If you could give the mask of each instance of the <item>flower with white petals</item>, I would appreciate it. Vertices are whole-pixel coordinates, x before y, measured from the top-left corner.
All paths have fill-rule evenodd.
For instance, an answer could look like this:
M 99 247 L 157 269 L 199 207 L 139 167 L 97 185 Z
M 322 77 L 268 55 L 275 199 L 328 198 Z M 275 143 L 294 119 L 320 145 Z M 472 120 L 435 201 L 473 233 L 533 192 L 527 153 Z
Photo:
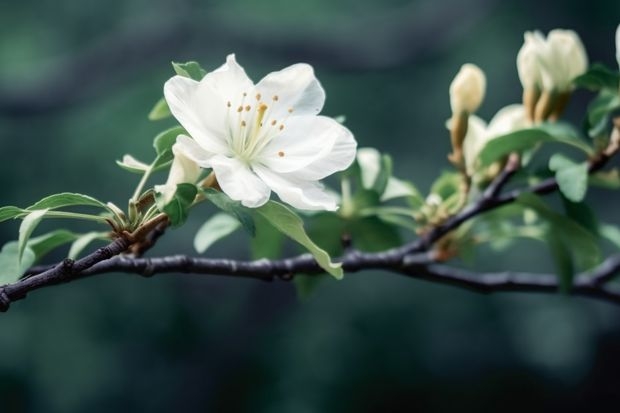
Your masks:
M 163 185 L 157 185 L 154 187 L 155 191 L 163 195 L 164 203 L 170 202 L 174 196 L 178 184 L 187 183 L 195 183 L 201 173 L 201 169 L 199 165 L 181 152 L 179 144 L 175 143 L 172 148 L 174 157 L 166 183 Z
M 451 84 L 449 89 L 451 108 L 454 114 L 466 113 L 471 114 L 475 112 L 481 104 L 484 98 L 486 87 L 486 79 L 483 71 L 477 66 L 473 64 L 464 64 L 456 75 Z
M 476 163 L 479 153 L 489 141 L 500 136 L 528 127 L 529 125 L 523 105 L 513 104 L 500 109 L 492 119 L 488 125 L 480 118 L 474 115 L 469 117 L 469 123 L 466 136 L 463 145 L 463 152 L 468 175 L 473 176 L 476 171 Z
M 306 64 L 296 64 L 269 74 L 256 84 L 251 81 L 233 55 L 229 55 L 225 64 L 198 81 L 176 75 L 164 85 L 164 95 L 172 113 L 191 136 L 180 135 L 175 145 L 179 151 L 202 167 L 212 169 L 222 190 L 233 200 L 238 200 L 246 207 L 259 207 L 267 202 L 272 190 L 283 201 L 299 209 L 334 210 L 338 207 L 334 195 L 326 192 L 318 180 L 345 169 L 354 161 L 357 144 L 351 132 L 333 119 L 319 115 L 325 100 L 325 93 L 315 76 L 312 67 Z
M 525 41 L 517 56 L 517 65 L 519 77 L 524 88 L 537 88 L 548 91 L 567 92 L 573 89 L 572 80 L 585 72 L 588 66 L 588 58 L 584 47 L 578 35 L 572 30 L 555 29 L 549 32 L 546 39 L 540 31 L 526 32 L 524 36 Z

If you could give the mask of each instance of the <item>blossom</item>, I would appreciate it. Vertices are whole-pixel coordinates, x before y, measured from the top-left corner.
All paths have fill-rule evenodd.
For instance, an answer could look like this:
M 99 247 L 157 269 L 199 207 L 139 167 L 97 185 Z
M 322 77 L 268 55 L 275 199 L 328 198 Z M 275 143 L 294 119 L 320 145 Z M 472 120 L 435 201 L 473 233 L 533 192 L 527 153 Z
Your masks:
M 259 207 L 267 202 L 272 190 L 283 201 L 299 209 L 332 210 L 337 209 L 335 196 L 327 192 L 318 181 L 338 171 L 346 169 L 354 160 L 357 144 L 351 132 L 332 118 L 318 115 L 325 101 L 325 93 L 309 64 L 296 64 L 269 74 L 255 85 L 231 54 L 224 65 L 197 81 L 184 77 L 176 76 L 167 81 L 164 87 L 164 95 L 172 113 L 191 136 L 179 135 L 175 145 L 180 152 L 203 168 L 212 169 L 222 190 L 233 200 L 238 200 L 246 207 Z
M 154 189 L 157 192 L 162 194 L 165 203 L 170 202 L 174 196 L 178 184 L 185 183 L 195 183 L 201 173 L 200 166 L 181 151 L 182 147 L 177 143 L 172 146 L 172 150 L 174 157 L 168 177 L 167 182 L 163 185 L 156 185 Z
M 523 105 L 513 104 L 500 109 L 492 119 L 488 125 L 480 118 L 474 115 L 469 117 L 469 123 L 466 136 L 463 145 L 463 151 L 466 168 L 469 176 L 473 176 L 476 171 L 476 163 L 479 153 L 489 141 L 500 136 L 528 127 L 529 125 Z
M 584 47 L 578 35 L 572 30 L 555 29 L 549 32 L 546 38 L 538 31 L 524 33 L 524 43 L 517 56 L 517 66 L 519 77 L 524 89 L 537 88 L 548 91 L 568 92 L 573 89 L 572 80 L 586 71 L 588 66 L 588 58 Z
M 475 112 L 479 108 L 484 98 L 486 86 L 486 79 L 483 71 L 477 66 L 473 64 L 464 64 L 456 75 L 449 88 L 451 109 L 453 113 L 457 114 L 465 112 L 470 114 Z

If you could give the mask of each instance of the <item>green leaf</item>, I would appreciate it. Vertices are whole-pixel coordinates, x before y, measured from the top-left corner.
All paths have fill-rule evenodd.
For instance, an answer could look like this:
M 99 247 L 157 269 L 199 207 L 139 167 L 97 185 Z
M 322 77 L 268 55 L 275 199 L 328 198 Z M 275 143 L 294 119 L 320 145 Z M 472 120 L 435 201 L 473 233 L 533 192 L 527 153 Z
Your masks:
M 57 247 L 75 240 L 78 236 L 78 235 L 63 229 L 58 230 L 30 239 L 27 244 L 29 248 L 33 251 L 36 257 L 36 261 L 38 261 L 45 255 Z
M 168 105 L 166 100 L 162 97 L 154 106 L 151 110 L 148 115 L 148 120 L 154 121 L 164 119 L 172 116 Z
M 617 226 L 610 224 L 601 224 L 599 227 L 599 231 L 602 237 L 606 239 L 612 243 L 616 248 L 620 249 L 620 230 Z
M 491 140 L 486 144 L 479 154 L 479 158 L 480 167 L 487 167 L 513 152 L 521 152 L 533 148 L 537 145 L 547 142 L 555 142 L 569 145 L 577 148 L 588 154 L 592 154 L 592 149 L 589 145 L 579 138 L 573 129 L 566 126 L 566 124 L 559 123 L 557 124 L 545 124 L 535 128 L 521 130 L 498 137 Z
M 572 286 L 575 271 L 570 248 L 562 237 L 554 231 L 552 230 L 547 233 L 547 244 L 549 248 L 557 270 L 561 292 L 565 293 L 569 292 Z
M 204 223 L 197 232 L 194 239 L 194 247 L 198 253 L 204 253 L 212 244 L 237 230 L 242 225 L 239 221 L 227 213 L 217 213 Z
M 265 218 L 258 214 L 256 214 L 253 221 L 255 226 L 255 234 L 251 239 L 251 250 L 253 259 L 260 259 L 262 258 L 275 259 L 280 256 L 284 239 L 284 235 L 269 223 Z
M 581 202 L 585 197 L 588 185 L 588 172 L 589 167 L 588 162 L 576 163 L 561 154 L 555 154 L 550 159 L 549 164 L 549 168 L 555 172 L 555 176 L 562 194 L 569 200 L 575 202 Z
M 207 73 L 196 61 L 190 61 L 185 63 L 180 63 L 172 62 L 172 65 L 176 73 L 181 76 L 190 78 L 199 82 Z
M 79 235 L 72 244 L 69 250 L 68 254 L 68 258 L 73 259 L 77 259 L 85 248 L 94 241 L 99 240 L 108 240 L 108 233 L 94 231 Z
M 610 123 L 611 114 L 620 108 L 620 95 L 617 90 L 613 91 L 603 90 L 596 98 L 592 100 L 588 106 L 587 115 L 585 123 L 585 128 L 589 136 L 593 138 L 605 134 Z
M 584 202 L 572 202 L 564 197 L 562 197 L 562 201 L 565 213 L 568 217 L 576 222 L 595 236 L 599 236 L 599 223 L 596 215 L 592 208 Z
M 389 180 L 392 174 L 392 161 L 390 156 L 386 154 L 382 154 L 374 148 L 360 148 L 357 153 L 357 160 L 360 170 L 362 186 L 366 189 L 375 191 L 377 194 L 382 195 L 386 189 Z
M 620 172 L 617 167 L 606 171 L 600 171 L 589 175 L 589 184 L 591 185 L 600 187 L 608 189 L 620 189 Z
M 0 222 L 6 221 L 6 220 L 19 217 L 29 212 L 18 207 L 12 206 L 6 206 L 0 208 Z
M 208 200 L 212 202 L 217 207 L 226 212 L 233 215 L 242 225 L 245 230 L 253 237 L 256 231 L 253 217 L 252 217 L 250 209 L 243 206 L 239 201 L 235 201 L 231 199 L 224 193 L 211 188 L 208 188 L 203 190 Z
M 304 229 L 303 222 L 297 214 L 284 205 L 274 201 L 269 201 L 264 205 L 254 210 L 265 218 L 276 228 L 289 237 L 303 246 L 313 255 L 317 262 L 324 270 L 332 275 L 337 279 L 341 279 L 344 275 L 340 264 L 332 263 L 329 254 L 314 243 L 307 235 Z
M 135 173 L 144 174 L 151 166 L 136 159 L 132 156 L 128 154 L 123 156 L 122 160 L 116 160 L 117 165 L 126 170 Z
M 156 151 L 157 155 L 163 156 L 169 151 L 169 160 L 172 160 L 173 156 L 172 151 L 172 147 L 176 141 L 178 135 L 183 134 L 188 134 L 182 126 L 177 126 L 166 130 L 160 133 L 154 138 L 153 145 Z
M 31 234 L 41 221 L 45 215 L 48 211 L 48 209 L 41 209 L 39 210 L 35 210 L 29 213 L 23 220 L 21 224 L 19 229 L 18 246 L 18 259 L 21 263 L 24 251 Z
M 536 195 L 529 193 L 523 193 L 518 197 L 517 202 L 534 210 L 540 217 L 545 219 L 551 226 L 550 230 L 560 237 L 570 249 L 575 262 L 580 269 L 589 269 L 601 262 L 601 252 L 596 238 L 593 234 L 571 219 L 552 210 Z
M 30 248 L 26 247 L 22 253 L 21 261 L 19 258 L 20 255 L 17 241 L 12 241 L 5 244 L 0 252 L 0 285 L 4 285 L 12 283 L 16 281 L 24 274 L 26 270 L 32 266 L 35 261 L 35 254 Z
M 158 209 L 167 215 L 172 226 L 180 226 L 185 222 L 188 216 L 189 210 L 195 199 L 197 193 L 197 189 L 195 185 L 187 183 L 177 184 L 177 189 L 172 200 L 166 204 L 164 204 L 164 198 L 161 193 L 156 193 L 156 200 Z
M 572 80 L 576 86 L 588 89 L 592 91 L 597 91 L 603 89 L 611 89 L 617 93 L 620 81 L 620 75 L 617 70 L 612 70 L 599 63 L 593 63 L 585 73 Z
M 59 193 L 44 198 L 27 208 L 30 211 L 46 209 L 55 209 L 70 206 L 95 206 L 109 211 L 108 206 L 100 201 L 90 196 L 76 193 Z

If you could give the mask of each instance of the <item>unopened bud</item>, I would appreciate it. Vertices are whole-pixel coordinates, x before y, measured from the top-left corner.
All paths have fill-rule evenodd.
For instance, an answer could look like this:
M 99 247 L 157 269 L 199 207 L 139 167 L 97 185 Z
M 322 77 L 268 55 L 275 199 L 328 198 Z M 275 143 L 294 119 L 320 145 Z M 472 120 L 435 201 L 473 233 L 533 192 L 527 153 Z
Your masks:
M 451 107 L 453 114 L 458 114 L 463 112 L 471 114 L 477 111 L 484 98 L 486 86 L 486 79 L 484 73 L 478 66 L 471 64 L 464 64 L 452 82 L 449 90 Z

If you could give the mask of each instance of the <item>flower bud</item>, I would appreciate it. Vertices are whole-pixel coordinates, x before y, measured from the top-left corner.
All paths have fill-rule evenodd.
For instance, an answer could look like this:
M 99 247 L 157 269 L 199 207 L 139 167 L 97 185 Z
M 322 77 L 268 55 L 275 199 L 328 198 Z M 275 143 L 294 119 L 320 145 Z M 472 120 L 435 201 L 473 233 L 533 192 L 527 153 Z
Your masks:
M 166 203 L 170 202 L 174 196 L 178 184 L 185 183 L 195 183 L 201 173 L 201 168 L 192 160 L 186 156 L 179 150 L 180 146 L 178 144 L 174 144 L 172 148 L 174 157 L 166 183 L 163 185 L 156 185 L 155 190 L 164 195 L 165 204 Z
M 471 64 L 464 64 L 452 82 L 449 90 L 451 107 L 453 114 L 459 114 L 464 112 L 470 114 L 475 112 L 481 104 L 485 94 L 486 80 L 484 73 L 478 66 Z

